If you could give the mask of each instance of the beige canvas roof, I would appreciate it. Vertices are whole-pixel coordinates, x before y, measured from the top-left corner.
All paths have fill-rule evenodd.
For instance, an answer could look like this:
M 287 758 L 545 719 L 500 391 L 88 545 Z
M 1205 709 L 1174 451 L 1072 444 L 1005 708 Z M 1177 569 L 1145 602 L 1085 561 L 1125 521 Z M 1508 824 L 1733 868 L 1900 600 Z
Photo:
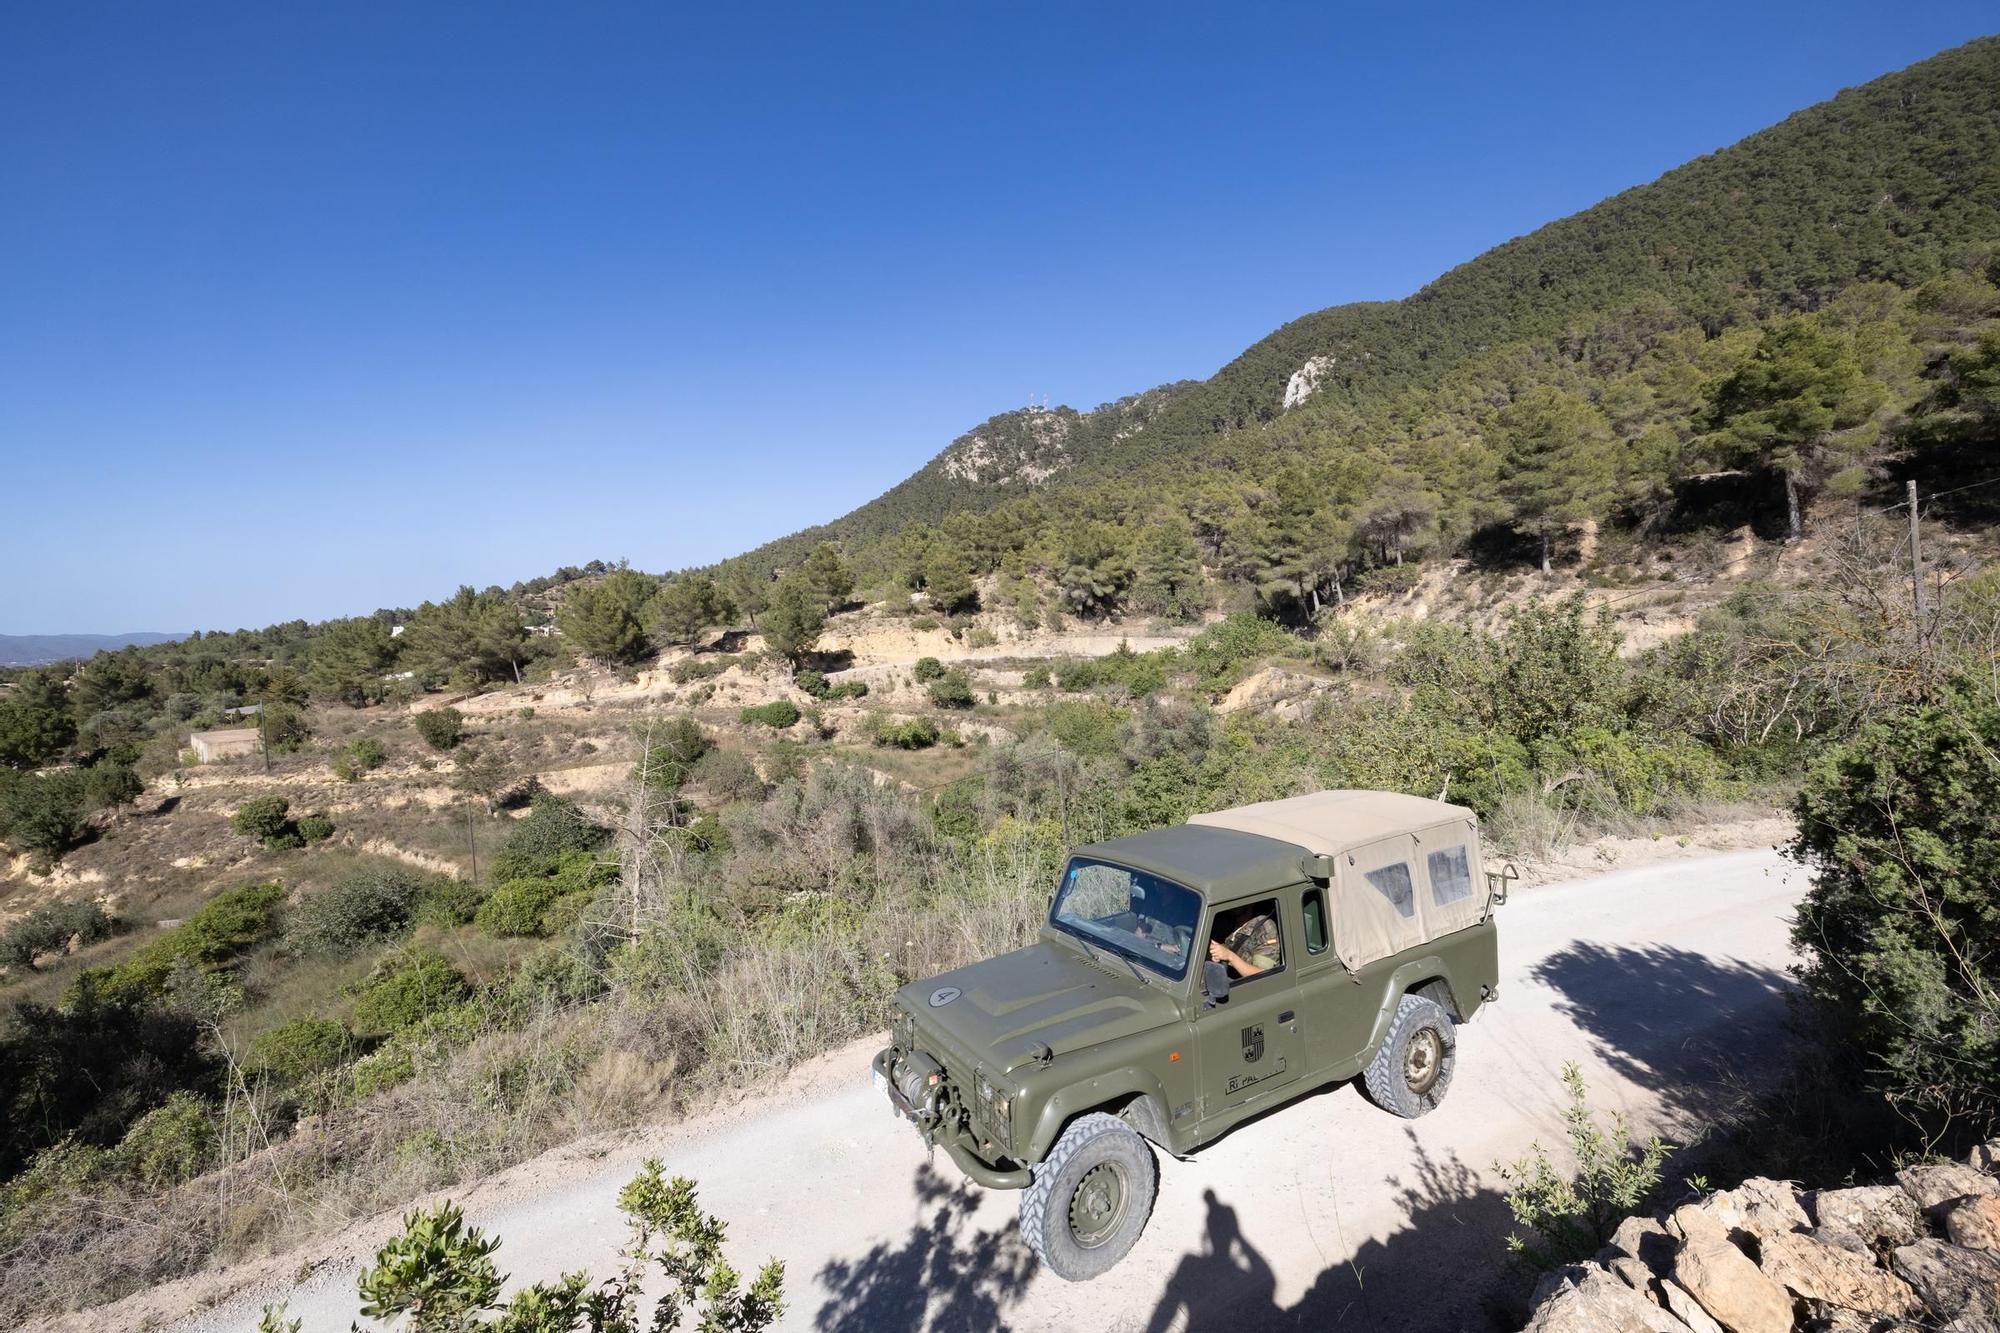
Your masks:
M 1194 816 L 1189 824 L 1227 828 L 1292 843 L 1316 854 L 1335 855 L 1395 833 L 1412 832 L 1474 818 L 1471 809 L 1436 800 L 1388 792 L 1352 789 L 1327 791 Z
M 1334 952 L 1351 972 L 1479 922 L 1488 910 L 1472 810 L 1440 801 L 1380 791 L 1335 790 L 1196 816 L 1189 823 L 1231 829 L 1286 842 L 1335 859 L 1331 884 Z

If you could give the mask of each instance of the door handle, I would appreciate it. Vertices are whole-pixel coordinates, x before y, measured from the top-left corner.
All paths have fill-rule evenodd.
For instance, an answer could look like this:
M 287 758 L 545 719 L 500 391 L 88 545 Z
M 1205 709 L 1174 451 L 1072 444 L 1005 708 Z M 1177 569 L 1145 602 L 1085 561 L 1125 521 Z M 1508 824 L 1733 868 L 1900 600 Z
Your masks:
M 1295 1012 L 1291 1010 L 1287 1010 L 1280 1013 L 1277 1017 L 1278 1023 L 1289 1023 L 1295 1020 Z

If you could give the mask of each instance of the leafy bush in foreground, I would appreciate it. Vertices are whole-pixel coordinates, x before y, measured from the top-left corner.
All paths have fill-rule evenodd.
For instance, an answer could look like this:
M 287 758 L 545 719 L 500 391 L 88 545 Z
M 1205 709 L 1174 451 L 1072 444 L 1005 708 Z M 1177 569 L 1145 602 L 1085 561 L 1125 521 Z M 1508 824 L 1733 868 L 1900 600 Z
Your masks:
M 1613 1114 L 1610 1134 L 1598 1126 L 1578 1064 L 1565 1063 L 1561 1077 L 1570 1097 L 1564 1115 L 1570 1150 L 1577 1164 L 1573 1178 L 1558 1171 L 1539 1142 L 1530 1145 L 1529 1154 L 1511 1165 L 1496 1164 L 1497 1172 L 1508 1185 L 1507 1202 L 1516 1222 L 1534 1237 L 1508 1236 L 1509 1251 L 1528 1265 L 1545 1270 L 1587 1259 L 1607 1243 L 1620 1222 L 1643 1207 L 1660 1182 L 1662 1164 L 1673 1147 L 1654 1135 L 1633 1154 L 1628 1118 L 1622 1112 Z
M 627 1333 L 637 1329 L 674 1330 L 691 1316 L 699 1328 L 717 1333 L 762 1333 L 783 1314 L 783 1263 L 769 1260 L 747 1286 L 722 1254 L 727 1224 L 700 1208 L 694 1182 L 685 1178 L 665 1179 L 660 1161 L 649 1159 L 617 1199 L 630 1228 L 626 1270 L 595 1285 L 584 1272 L 521 1289 L 503 1306 L 499 1298 L 505 1279 L 493 1261 L 501 1241 L 465 1224 L 463 1209 L 451 1202 L 405 1215 L 403 1232 L 383 1246 L 357 1282 L 363 1316 L 377 1320 L 408 1319 L 397 1325 L 419 1333 Z M 259 1329 L 274 1333 L 298 1329 L 281 1307 L 266 1307 Z M 660 1293 L 651 1315 L 642 1319 L 641 1287 L 652 1287 Z M 656 1267 L 658 1280 L 641 1280 Z
M 472 995 L 471 985 L 460 970 L 441 955 L 425 951 L 397 951 L 382 959 L 372 976 L 357 989 L 352 1018 L 358 1036 L 388 1036 L 414 1026 L 430 1015 L 457 1005 Z
M 1963 686 L 1863 727 L 1853 739 L 1827 752 L 1813 765 L 1795 804 L 1800 831 L 1791 852 L 1812 870 L 1813 884 L 1799 911 L 1792 939 L 1806 960 L 1800 975 L 1808 993 L 1827 1008 L 1840 1031 L 1862 1051 L 1873 1086 L 1926 1128 L 1980 1137 L 2000 1125 L 2000 956 L 1992 947 L 2000 932 L 2000 706 L 1988 693 Z

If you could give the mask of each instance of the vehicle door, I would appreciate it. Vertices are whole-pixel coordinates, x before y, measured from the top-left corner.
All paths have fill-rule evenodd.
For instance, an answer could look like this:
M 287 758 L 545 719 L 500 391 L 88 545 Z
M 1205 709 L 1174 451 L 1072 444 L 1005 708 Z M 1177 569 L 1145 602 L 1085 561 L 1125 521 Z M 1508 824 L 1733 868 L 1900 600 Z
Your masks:
M 1249 976 L 1233 977 L 1227 998 L 1199 1012 L 1195 1021 L 1205 1114 L 1211 1116 L 1264 1102 L 1302 1076 L 1303 1067 L 1298 1018 L 1296 896 L 1286 893 L 1217 907 L 1196 962 L 1205 961 L 1208 941 L 1227 941 L 1242 924 L 1265 914 L 1278 925 L 1276 965 Z
M 1299 1024 L 1305 1077 L 1316 1077 L 1348 1061 L 1356 1053 L 1351 1038 L 1342 1035 L 1351 1025 L 1344 1022 L 1340 1009 L 1353 1007 L 1358 989 L 1333 950 L 1330 885 L 1307 883 L 1289 891 L 1297 906 L 1300 936 L 1296 960 Z

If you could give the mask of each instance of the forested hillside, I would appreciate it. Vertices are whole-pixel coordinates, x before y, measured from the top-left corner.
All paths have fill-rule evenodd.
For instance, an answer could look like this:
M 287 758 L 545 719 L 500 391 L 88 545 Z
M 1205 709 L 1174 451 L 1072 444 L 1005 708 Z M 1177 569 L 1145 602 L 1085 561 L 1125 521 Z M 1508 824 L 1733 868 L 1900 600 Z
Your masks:
M 1990 949 L 2000 663 L 2000 466 L 2000 40 L 1983 40 L 1887 78 L 1458 268 L 1408 300 L 1324 310 L 1283 327 L 1206 382 L 1167 385 L 1087 412 L 1037 406 L 990 418 L 869 507 L 710 569 L 656 574 L 602 562 L 318 625 L 295 620 L 0 674 L 0 1325 L 97 1302 L 224 1257 L 284 1246 L 592 1131 L 674 1116 L 880 1027 L 897 987 L 1030 936 L 1069 848 L 1246 802 L 1344 786 L 1446 795 L 1479 811 L 1492 846 L 1538 872 L 1613 834 L 1646 856 L 1788 804 L 1814 829 L 1857 828 L 1867 851 L 1808 832 L 1797 848 L 1818 876 L 1804 981 L 1838 1038 L 1821 1070 L 1759 1055 L 1795 1101 L 1730 1108 L 1703 1131 L 1769 1175 L 1836 1180 L 1889 1153 L 2000 1128 L 2000 1030 Z M 1915 566 L 1901 491 L 1906 478 L 1926 495 Z
M 1309 314 L 1277 330 L 1206 381 L 1140 397 L 1154 409 L 1121 430 L 1076 430 L 1047 478 L 952 476 L 970 438 L 1050 416 L 1085 424 L 1131 414 L 1132 399 L 1089 414 L 1008 413 L 958 441 L 912 479 L 841 520 L 751 552 L 739 562 L 767 577 L 827 539 L 843 544 L 864 583 L 901 577 L 918 585 L 933 538 L 955 548 L 974 569 L 1029 576 L 1087 615 L 1145 596 L 1148 569 L 1186 562 L 1193 541 L 1210 576 L 1254 592 L 1278 615 L 1338 593 L 1347 574 L 1428 552 L 1457 552 L 1508 529 L 1535 540 L 1596 518 L 1647 530 L 1674 516 L 1678 486 L 1719 469 L 1766 473 L 1773 506 L 1788 475 L 1801 506 L 1868 490 L 1917 451 L 1985 437 L 1996 418 L 1995 257 L 2000 238 L 2000 40 L 1986 38 L 1843 94 L 1739 143 L 1476 258 L 1403 301 L 1342 306 Z M 1286 391 L 1303 369 L 1316 391 L 1286 411 Z

